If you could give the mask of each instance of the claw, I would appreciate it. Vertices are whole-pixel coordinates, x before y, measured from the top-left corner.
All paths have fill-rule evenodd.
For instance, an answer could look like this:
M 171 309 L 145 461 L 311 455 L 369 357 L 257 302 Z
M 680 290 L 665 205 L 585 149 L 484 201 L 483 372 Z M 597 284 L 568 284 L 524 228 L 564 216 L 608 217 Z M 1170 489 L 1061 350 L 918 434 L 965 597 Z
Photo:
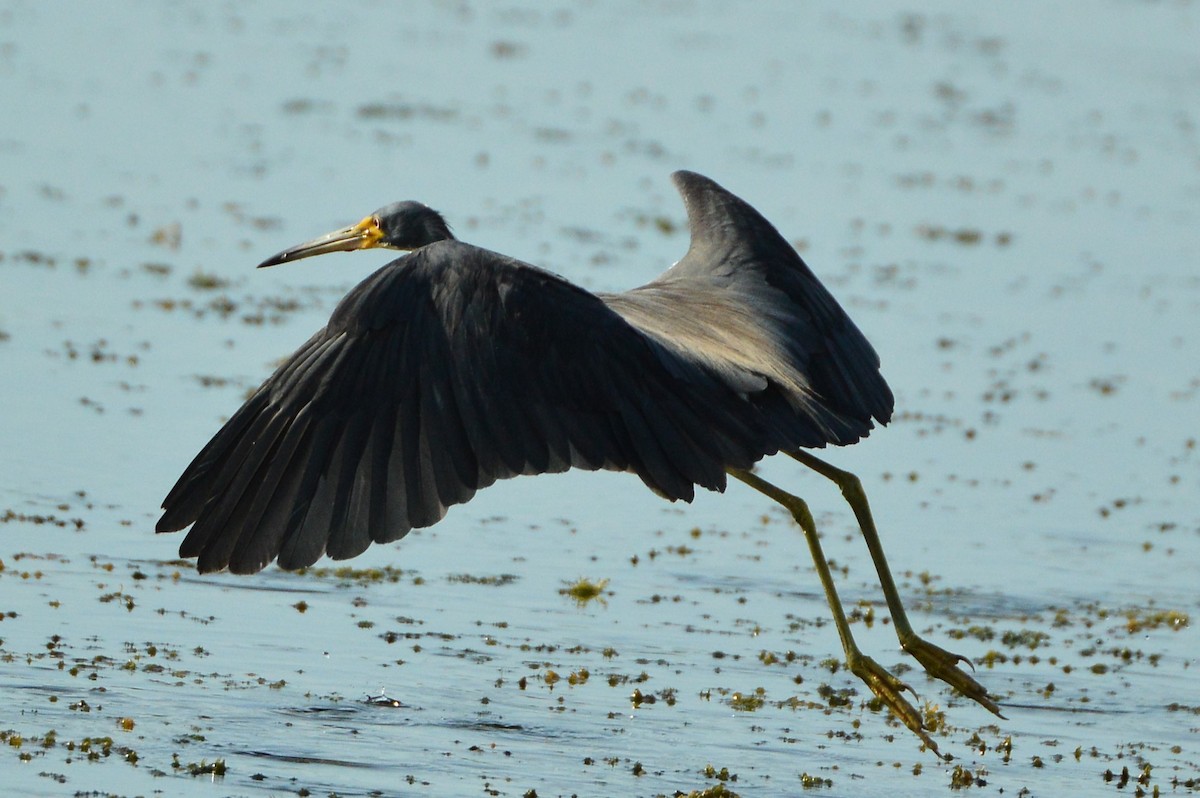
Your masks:
M 868 656 L 860 654 L 848 660 L 849 669 L 865 683 L 875 696 L 879 698 L 904 725 L 921 738 L 923 743 L 940 758 L 942 757 L 937 745 L 929 735 L 920 712 L 901 694 L 905 691 L 911 692 L 915 698 L 920 698 L 912 687 L 889 672 Z
M 902 643 L 903 648 L 921 663 L 928 674 L 945 682 L 967 697 L 975 701 L 1000 718 L 1004 718 L 997 703 L 982 685 L 958 666 L 959 662 L 967 662 L 974 671 L 974 667 L 966 657 L 945 650 L 919 637 L 915 637 Z

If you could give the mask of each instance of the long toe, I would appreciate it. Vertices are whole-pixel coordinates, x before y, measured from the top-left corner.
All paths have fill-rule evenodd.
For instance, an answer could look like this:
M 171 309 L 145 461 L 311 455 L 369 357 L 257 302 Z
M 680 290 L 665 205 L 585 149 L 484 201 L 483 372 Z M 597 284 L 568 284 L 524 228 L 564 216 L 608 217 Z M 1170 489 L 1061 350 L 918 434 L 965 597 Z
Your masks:
M 1004 718 L 997 703 L 984 687 L 958 665 L 962 662 L 970 662 L 965 657 L 947 651 L 919 637 L 915 637 L 902 643 L 904 649 L 918 660 L 930 675 L 947 683 L 964 695 L 980 704 L 999 717 Z
M 865 682 L 874 695 L 884 702 L 895 716 L 899 719 L 912 731 L 919 736 L 925 745 L 941 758 L 938 747 L 926 730 L 921 713 L 902 694 L 906 691 L 916 694 L 911 687 L 892 674 L 866 655 L 859 654 L 848 661 L 849 669 Z

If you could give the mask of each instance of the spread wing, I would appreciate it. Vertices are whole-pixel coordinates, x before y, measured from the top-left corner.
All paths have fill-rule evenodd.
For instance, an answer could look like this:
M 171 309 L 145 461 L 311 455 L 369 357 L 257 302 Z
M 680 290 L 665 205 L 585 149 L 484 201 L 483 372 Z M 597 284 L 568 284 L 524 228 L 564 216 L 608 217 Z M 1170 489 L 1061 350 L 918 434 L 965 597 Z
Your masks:
M 198 454 L 164 501 L 158 532 L 190 528 L 179 554 L 197 558 L 200 571 L 256 572 L 275 558 L 285 569 L 310 565 L 324 553 L 341 560 L 435 522 L 497 479 L 578 468 L 632 471 L 665 498 L 692 500 L 695 485 L 723 491 L 726 467 L 744 468 L 782 449 L 852 443 L 891 415 L 892 399 L 874 350 L 791 247 L 753 208 L 707 179 L 685 171 L 674 176 L 687 206 L 693 241 L 685 258 L 654 282 L 622 294 L 594 296 L 543 270 L 454 240 L 432 243 L 381 268 L 343 299 L 328 323 L 272 375 Z
M 864 335 L 779 232 L 750 205 L 704 176 L 682 170 L 671 175 L 687 206 L 691 243 L 685 256 L 667 272 L 645 286 L 602 298 L 615 310 L 650 338 L 715 372 L 730 385 L 740 386 L 774 431 L 771 438 L 779 450 L 849 444 L 868 434 L 875 420 L 885 424 L 891 417 L 894 396 L 880 373 L 880 359 Z
M 726 464 L 747 467 L 772 448 L 767 426 L 745 410 L 743 397 L 713 373 L 640 333 L 598 298 L 544 271 L 459 242 L 446 240 L 396 260 L 365 280 L 341 302 L 328 324 L 279 367 L 200 452 L 166 498 L 157 531 L 174 531 L 192 525 L 179 554 L 198 558 L 200 571 L 256 572 L 276 557 L 285 569 L 310 565 L 325 552 L 336 559 L 353 558 L 373 542 L 388 542 L 441 519 L 449 506 L 468 501 L 476 491 L 506 477 L 578 468 L 630 470 L 665 498 L 691 500 L 695 485 L 723 489 Z

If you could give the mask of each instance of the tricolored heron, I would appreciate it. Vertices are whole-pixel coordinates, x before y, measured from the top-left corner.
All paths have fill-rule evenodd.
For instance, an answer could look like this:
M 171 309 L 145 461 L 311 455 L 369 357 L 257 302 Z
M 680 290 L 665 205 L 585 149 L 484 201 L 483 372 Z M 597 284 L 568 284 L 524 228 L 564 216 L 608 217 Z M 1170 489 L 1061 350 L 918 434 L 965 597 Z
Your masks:
M 283 251 L 259 265 L 268 266 L 326 253 L 381 247 L 408 251 L 361 282 L 339 303 L 328 323 L 282 364 L 201 450 L 164 500 L 159 533 L 190 528 L 179 555 L 198 558 L 199 571 L 257 572 L 273 560 L 289 570 L 311 565 L 323 554 L 341 560 L 439 521 L 449 509 L 501 478 L 576 469 L 630 471 L 664 499 L 692 501 L 695 486 L 723 492 L 728 474 L 784 505 L 802 528 L 839 632 L 848 666 L 911 729 L 936 751 L 917 709 L 902 694 L 909 687 L 858 649 L 842 608 L 806 502 L 765 480 L 750 470 L 762 457 L 782 451 L 838 485 L 856 517 L 875 565 L 900 644 L 927 670 L 998 715 L 998 706 L 985 689 L 957 665 L 963 659 L 919 637 L 907 620 L 859 479 L 805 450 L 854 443 L 891 417 L 894 402 L 873 347 L 785 239 L 751 206 L 702 175 L 680 170 L 672 177 L 686 205 L 691 238 L 686 256 L 652 282 L 620 294 L 592 294 L 544 270 L 455 239 L 441 214 L 416 201 L 388 205 L 353 225 Z

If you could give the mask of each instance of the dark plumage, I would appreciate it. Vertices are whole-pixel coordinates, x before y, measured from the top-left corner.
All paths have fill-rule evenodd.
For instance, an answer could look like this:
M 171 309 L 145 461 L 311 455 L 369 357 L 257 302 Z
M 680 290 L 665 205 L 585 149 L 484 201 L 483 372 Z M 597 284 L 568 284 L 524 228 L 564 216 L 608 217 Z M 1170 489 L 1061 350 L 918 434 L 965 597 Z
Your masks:
M 358 238 L 324 239 L 326 251 L 361 243 L 363 230 L 378 228 L 376 245 L 412 251 L 368 276 L 341 301 L 328 323 L 277 370 L 198 455 L 166 498 L 159 532 L 191 527 L 180 556 L 198 557 L 200 571 L 256 572 L 276 557 L 285 569 L 310 565 L 324 553 L 339 560 L 360 554 L 371 542 L 397 541 L 413 527 L 427 527 L 498 479 L 577 468 L 632 471 L 664 498 L 692 500 L 695 485 L 723 491 L 728 467 L 744 469 L 776 451 L 854 442 L 891 416 L 892 397 L 870 344 L 783 237 L 750 206 L 701 175 L 680 171 L 673 176 L 687 207 L 693 242 L 684 258 L 655 281 L 625 293 L 593 295 L 540 268 L 455 240 L 440 214 L 412 201 L 386 206 L 359 225 Z M 267 264 L 293 259 L 311 243 L 278 255 Z

